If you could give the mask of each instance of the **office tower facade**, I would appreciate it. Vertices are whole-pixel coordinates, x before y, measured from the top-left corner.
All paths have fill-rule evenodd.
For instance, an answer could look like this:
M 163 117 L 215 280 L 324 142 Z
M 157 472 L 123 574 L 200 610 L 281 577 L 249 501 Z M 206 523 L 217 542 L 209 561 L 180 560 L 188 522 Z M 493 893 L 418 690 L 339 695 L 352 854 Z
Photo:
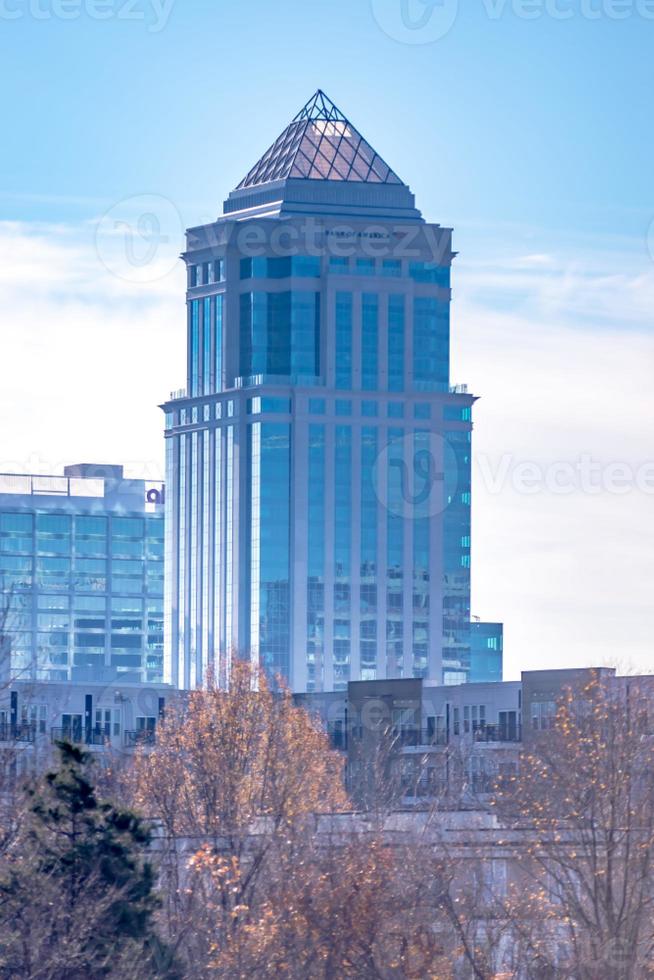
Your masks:
M 233 655 L 243 656 L 285 677 L 295 691 L 344 690 L 349 680 L 408 676 L 459 681 L 469 671 L 470 563 L 470 455 L 472 394 L 450 382 L 451 229 L 424 221 L 411 192 L 335 106 L 318 91 L 230 195 L 217 222 L 187 230 L 188 384 L 166 403 L 166 679 L 179 687 L 195 687 L 211 673 L 224 684 Z
M 470 627 L 470 663 L 469 680 L 476 683 L 487 682 L 498 682 L 503 680 L 503 623 L 483 622 L 474 618 Z
M 161 682 L 163 673 L 163 569 L 164 525 L 163 485 L 124 478 L 122 467 L 86 464 L 66 467 L 63 476 L 0 474 L 0 607 L 2 618 L 2 672 L 6 679 L 106 683 Z

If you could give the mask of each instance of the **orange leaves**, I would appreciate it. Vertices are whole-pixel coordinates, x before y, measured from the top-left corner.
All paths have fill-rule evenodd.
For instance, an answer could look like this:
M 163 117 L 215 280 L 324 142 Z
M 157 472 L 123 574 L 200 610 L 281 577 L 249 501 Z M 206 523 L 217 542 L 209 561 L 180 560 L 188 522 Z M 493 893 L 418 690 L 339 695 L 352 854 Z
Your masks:
M 234 664 L 228 692 L 212 686 L 189 694 L 186 704 L 170 711 L 159 729 L 155 748 L 136 753 L 133 784 L 136 802 L 154 816 L 170 823 L 170 832 L 205 835 L 212 840 L 221 835 L 249 833 L 255 820 L 265 818 L 284 823 L 319 812 L 343 809 L 348 803 L 342 784 L 342 762 L 329 748 L 327 737 L 316 726 L 305 711 L 296 707 L 288 690 L 273 692 L 265 676 L 241 662 Z

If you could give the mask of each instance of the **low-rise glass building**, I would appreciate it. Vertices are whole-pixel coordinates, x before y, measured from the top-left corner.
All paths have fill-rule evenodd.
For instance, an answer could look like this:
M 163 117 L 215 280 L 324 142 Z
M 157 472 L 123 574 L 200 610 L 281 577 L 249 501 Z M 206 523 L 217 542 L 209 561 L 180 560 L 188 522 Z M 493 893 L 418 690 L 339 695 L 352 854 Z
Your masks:
M 59 681 L 111 682 L 115 680 L 156 683 L 163 678 L 163 566 L 164 532 L 163 484 L 125 478 L 121 466 L 82 465 L 65 467 L 63 476 L 0 474 L 0 609 L 4 675 L 12 678 Z
M 503 624 L 473 620 L 470 629 L 470 672 L 469 681 L 478 683 L 503 681 Z

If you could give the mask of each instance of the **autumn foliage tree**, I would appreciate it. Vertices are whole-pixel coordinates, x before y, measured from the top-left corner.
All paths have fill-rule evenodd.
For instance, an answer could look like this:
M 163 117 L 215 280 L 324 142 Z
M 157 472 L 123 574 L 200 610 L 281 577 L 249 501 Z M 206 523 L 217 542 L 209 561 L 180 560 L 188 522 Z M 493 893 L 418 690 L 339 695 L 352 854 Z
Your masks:
M 160 725 L 155 748 L 138 751 L 130 776 L 133 803 L 160 826 L 166 899 L 165 918 L 168 932 L 200 976 L 217 941 L 223 942 L 244 924 L 248 911 L 257 904 L 263 881 L 271 879 L 273 854 L 278 862 L 280 849 L 291 847 L 317 813 L 337 811 L 347 806 L 340 758 L 330 749 L 326 735 L 295 705 L 288 690 L 274 690 L 263 673 L 253 672 L 247 664 L 238 661 L 233 667 L 228 691 L 210 684 L 206 689 L 190 692 L 185 703 L 171 710 Z M 216 877 L 195 873 L 194 853 L 223 854 L 229 865 L 230 896 L 237 897 L 238 915 L 223 905 L 223 919 L 216 922 L 211 906 Z
M 139 751 L 130 777 L 133 802 L 158 825 L 162 856 L 163 925 L 189 976 L 221 979 L 279 977 L 295 980 L 336 977 L 385 978 L 412 976 L 443 978 L 451 976 L 450 963 L 420 916 L 434 904 L 409 857 L 387 843 L 375 823 L 363 818 L 357 826 L 343 787 L 342 759 L 331 749 L 326 735 L 283 687 L 273 688 L 263 674 L 242 663 L 235 663 L 228 691 L 214 687 L 190 693 L 185 704 L 169 712 L 158 730 L 156 747 Z M 410 973 L 414 962 L 420 963 L 419 972 Z
M 505 911 L 512 919 L 516 943 L 520 943 L 525 977 L 557 976 L 586 980 L 639 980 L 654 974 L 654 731 L 638 688 L 643 679 L 619 678 L 620 683 L 596 676 L 581 688 L 568 690 L 560 701 L 552 729 L 534 736 L 522 756 L 519 774 L 499 787 L 494 807 L 507 826 L 520 827 L 521 844 L 515 860 L 524 886 L 516 889 Z

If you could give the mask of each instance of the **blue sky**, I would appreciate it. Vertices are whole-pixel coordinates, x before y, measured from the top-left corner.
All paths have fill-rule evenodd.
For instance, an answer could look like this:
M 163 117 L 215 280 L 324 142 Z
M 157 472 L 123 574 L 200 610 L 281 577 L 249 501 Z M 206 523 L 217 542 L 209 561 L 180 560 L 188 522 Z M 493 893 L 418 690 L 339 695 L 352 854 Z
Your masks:
M 570 20 L 556 20 L 544 10 L 538 20 L 522 19 L 516 0 L 465 0 L 447 36 L 434 43 L 399 44 L 379 27 L 398 18 L 402 0 L 233 1 L 165 0 L 169 17 L 156 16 L 150 0 L 129 0 L 139 5 L 127 10 L 127 0 L 105 0 L 113 18 L 94 21 L 88 12 L 91 0 L 3 0 L 1 7 L 22 15 L 2 23 L 0 57 L 10 98 L 5 101 L 0 183 L 6 216 L 43 218 L 43 196 L 59 199 L 49 204 L 48 215 L 59 220 L 84 215 L 95 200 L 113 201 L 130 194 L 156 191 L 178 202 L 189 223 L 217 204 L 316 87 L 323 87 L 414 188 L 428 216 L 447 223 L 508 221 L 577 231 L 639 233 L 651 193 L 649 161 L 652 157 L 651 99 L 653 23 L 638 14 L 635 1 L 628 19 L 586 19 L 579 0 L 557 0 L 579 11 Z M 74 20 L 57 19 L 51 3 L 70 3 Z M 35 20 L 29 6 L 50 13 L 49 19 Z M 417 13 L 426 8 L 421 0 L 409 0 Z M 600 9 L 611 0 L 584 0 Z
M 238 0 L 0 0 L 0 69 L 3 73 L 3 151 L 0 155 L 0 291 L 5 355 L 0 359 L 0 416 L 3 422 L 3 469 L 52 469 L 81 457 L 127 461 L 135 471 L 155 472 L 162 462 L 158 403 L 183 382 L 183 276 L 175 258 L 181 247 L 181 228 L 215 218 L 224 198 L 317 87 L 323 88 L 414 191 L 425 217 L 455 227 L 454 377 L 482 396 L 476 410 L 473 572 L 475 612 L 506 621 L 508 677 L 527 666 L 617 661 L 645 669 L 652 666 L 654 551 L 653 496 L 639 488 L 591 493 L 577 487 L 564 495 L 546 481 L 537 494 L 525 493 L 515 470 L 528 461 L 544 469 L 589 455 L 604 466 L 620 463 L 639 473 L 651 458 L 654 294 L 651 94 L 653 86 L 654 3 L 649 0 L 444 0 L 426 5 L 422 0 Z M 97 235 L 105 214 L 141 214 L 147 200 L 166 230 L 159 251 L 138 282 L 118 276 L 111 242 Z

